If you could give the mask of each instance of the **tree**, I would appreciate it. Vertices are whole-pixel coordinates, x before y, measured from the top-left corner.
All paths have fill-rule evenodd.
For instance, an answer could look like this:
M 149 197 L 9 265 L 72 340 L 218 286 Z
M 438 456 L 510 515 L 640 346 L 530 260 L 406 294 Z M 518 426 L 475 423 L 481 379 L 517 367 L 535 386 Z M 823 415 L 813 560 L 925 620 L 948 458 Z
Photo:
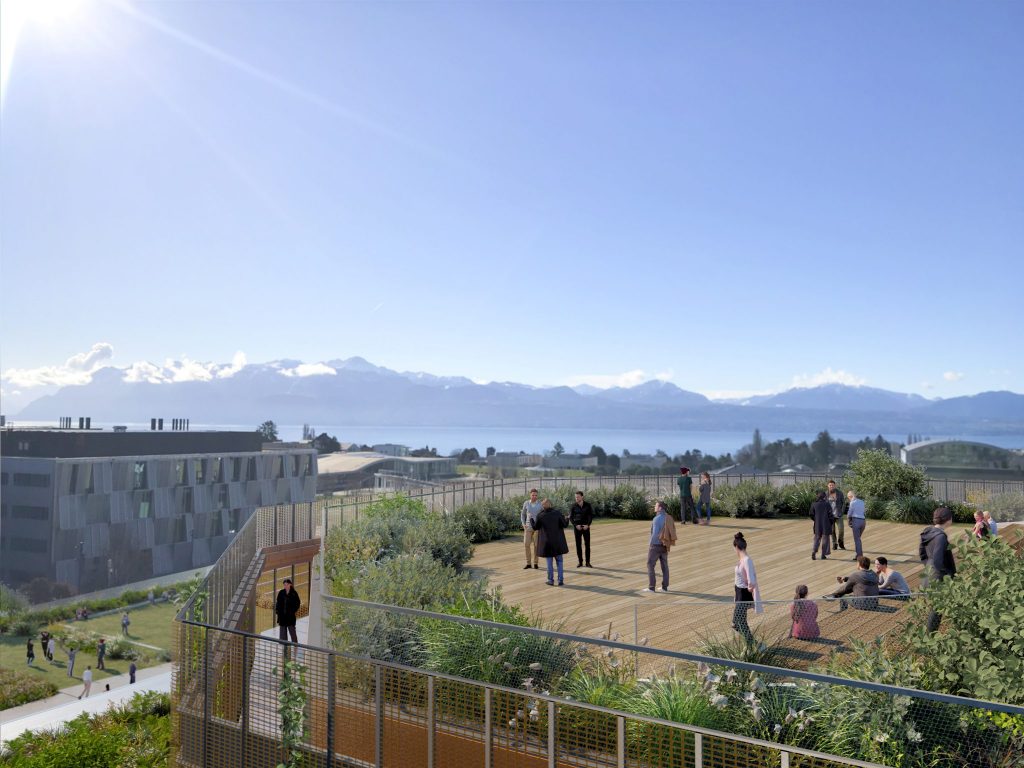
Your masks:
M 342 447 L 336 437 L 329 435 L 325 432 L 314 438 L 312 444 L 315 450 L 320 454 L 340 452 Z
M 607 455 L 603 448 L 595 444 L 591 446 L 589 453 L 586 455 L 589 457 L 597 457 L 599 465 L 605 464 Z
M 256 430 L 257 433 L 261 435 L 263 442 L 274 442 L 278 441 L 278 434 L 277 427 L 274 421 L 270 420 L 267 420 L 260 425 Z
M 555 456 L 560 456 L 566 451 L 560 442 L 556 442 L 553 448 L 553 452 Z
M 888 500 L 900 496 L 926 496 L 929 492 L 929 486 L 926 474 L 922 468 L 905 464 L 881 450 L 859 450 L 856 459 L 851 463 L 848 476 L 850 485 L 857 494 L 866 499 Z
M 763 446 L 762 437 L 759 429 L 755 428 L 752 441 L 752 458 L 756 467 L 760 464 L 763 454 Z
M 889 442 L 883 438 L 884 437 L 880 434 L 875 437 L 873 447 L 877 450 L 882 450 L 891 455 L 891 452 Z
M 437 451 L 436 447 L 432 448 L 428 446 L 424 446 L 423 448 L 412 450 L 409 455 L 412 457 L 437 457 Z
M 492 446 L 490 446 L 486 448 L 486 456 L 489 457 L 494 456 L 496 453 L 496 449 Z
M 475 448 L 467 448 L 458 453 L 458 463 L 463 464 L 467 464 L 480 459 L 479 451 Z
M 827 430 L 824 430 L 818 433 L 817 437 L 810 446 L 814 464 L 823 468 L 827 468 L 831 462 L 834 454 L 835 443 Z

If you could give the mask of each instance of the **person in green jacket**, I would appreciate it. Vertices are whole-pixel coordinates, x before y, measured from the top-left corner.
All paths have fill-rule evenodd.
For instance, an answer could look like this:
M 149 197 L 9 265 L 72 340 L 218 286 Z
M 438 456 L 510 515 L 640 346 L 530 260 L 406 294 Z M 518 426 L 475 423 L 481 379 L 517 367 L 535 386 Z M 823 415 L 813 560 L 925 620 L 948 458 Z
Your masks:
M 684 466 L 680 468 L 680 476 L 677 481 L 679 487 L 681 504 L 680 511 L 680 520 L 682 524 L 686 524 L 688 517 L 695 524 L 699 523 L 692 493 L 692 477 L 690 477 L 690 469 Z

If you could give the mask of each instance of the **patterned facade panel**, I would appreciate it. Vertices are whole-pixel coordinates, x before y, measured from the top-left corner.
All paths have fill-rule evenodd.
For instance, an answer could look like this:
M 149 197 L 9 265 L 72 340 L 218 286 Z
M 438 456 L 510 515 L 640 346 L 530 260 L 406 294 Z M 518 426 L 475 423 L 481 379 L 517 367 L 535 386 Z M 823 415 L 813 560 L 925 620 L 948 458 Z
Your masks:
M 157 488 L 152 491 L 153 495 L 153 516 L 157 518 L 169 518 L 175 515 L 174 492 L 174 488 Z
M 87 497 L 82 495 L 64 496 L 58 499 L 58 508 L 57 523 L 59 531 L 78 530 L 86 525 L 86 513 Z
M 79 563 L 77 558 L 69 558 L 56 561 L 55 567 L 55 573 L 54 580 L 57 582 L 72 585 L 79 583 Z

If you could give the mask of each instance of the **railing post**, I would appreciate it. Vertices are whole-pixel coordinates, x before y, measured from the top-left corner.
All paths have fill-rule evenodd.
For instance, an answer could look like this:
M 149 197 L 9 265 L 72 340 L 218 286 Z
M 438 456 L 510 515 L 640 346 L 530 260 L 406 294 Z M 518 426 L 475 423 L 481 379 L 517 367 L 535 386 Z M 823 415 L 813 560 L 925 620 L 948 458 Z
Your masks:
M 383 764 L 383 693 L 382 687 L 383 675 L 383 668 L 379 665 L 375 665 L 375 767 L 382 768 Z
M 327 670 L 326 721 L 326 768 L 332 768 L 334 756 L 335 705 L 335 656 L 329 652 L 326 657 L 328 666 Z
M 435 679 L 432 675 L 427 677 L 427 721 L 426 725 L 427 737 L 427 768 L 434 768 L 435 734 L 436 725 L 435 702 Z
M 202 761 L 201 766 L 207 766 L 209 718 L 209 629 L 203 628 L 203 634 L 204 638 L 203 643 L 203 723 L 202 746 Z
M 789 768 L 790 763 L 789 759 L 790 753 L 786 751 L 781 751 L 780 753 L 781 763 L 780 768 Z
M 484 728 L 484 768 L 492 768 L 492 750 L 493 734 L 492 689 L 488 687 L 484 690 L 485 717 Z
M 617 768 L 625 768 L 626 763 L 625 759 L 626 755 L 625 720 L 624 716 L 616 716 L 616 764 Z
M 694 768 L 702 768 L 703 764 L 703 735 L 699 733 L 694 733 Z
M 250 677 L 248 663 L 248 656 L 249 638 L 242 635 L 242 652 L 241 671 L 242 675 L 241 698 L 241 714 L 240 765 L 247 766 L 247 736 L 249 725 L 249 689 Z
M 556 768 L 557 747 L 556 738 L 556 709 L 554 701 L 548 700 L 548 768 Z

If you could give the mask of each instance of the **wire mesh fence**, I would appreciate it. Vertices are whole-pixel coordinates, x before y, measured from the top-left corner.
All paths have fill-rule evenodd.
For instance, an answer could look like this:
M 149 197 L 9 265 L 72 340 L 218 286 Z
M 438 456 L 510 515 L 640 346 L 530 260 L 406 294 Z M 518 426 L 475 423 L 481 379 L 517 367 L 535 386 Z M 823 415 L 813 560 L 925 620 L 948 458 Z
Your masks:
M 330 597 L 324 612 L 334 646 L 347 654 L 519 691 L 510 705 L 492 709 L 492 719 L 508 727 L 502 738 L 517 740 L 525 751 L 542 740 L 546 701 L 575 702 L 731 732 L 737 736 L 774 742 L 834 756 L 900 766 L 952 765 L 975 766 L 1010 765 L 1024 746 L 1019 734 L 994 722 L 999 712 L 1024 725 L 1024 708 L 782 668 L 777 665 L 777 649 L 738 637 L 711 647 L 721 655 L 652 648 L 616 634 L 595 638 Z M 611 722 L 588 710 L 574 727 L 567 714 L 559 722 L 568 732 L 560 742 L 570 754 L 606 753 Z M 666 735 L 655 738 L 627 738 L 626 743 L 638 764 L 674 764 L 670 757 L 689 765 L 693 743 L 679 735 Z M 852 607 L 861 598 L 845 600 L 854 619 L 872 612 Z M 706 754 L 704 765 L 718 765 Z M 602 765 L 584 760 L 573 765 Z M 644 732 L 637 725 L 629 733 Z

